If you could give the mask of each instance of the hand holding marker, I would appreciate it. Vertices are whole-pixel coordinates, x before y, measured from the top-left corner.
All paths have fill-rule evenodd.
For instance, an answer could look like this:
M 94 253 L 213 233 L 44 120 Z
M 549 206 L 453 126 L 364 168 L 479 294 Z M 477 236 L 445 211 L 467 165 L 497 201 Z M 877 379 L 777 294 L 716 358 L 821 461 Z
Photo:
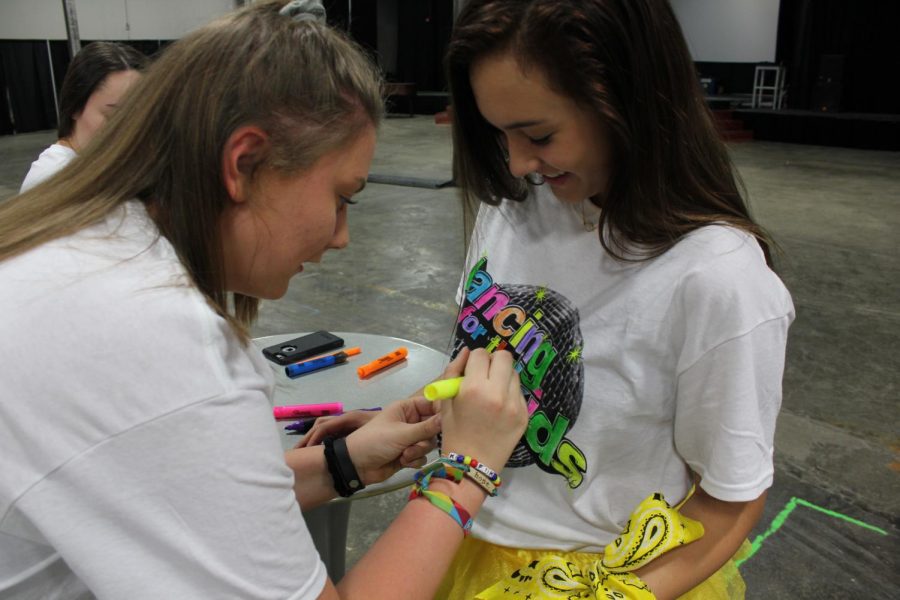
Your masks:
M 449 399 L 454 397 L 458 394 L 463 377 L 449 378 L 451 379 L 438 380 L 426 385 L 423 391 L 424 396 L 427 400 L 432 401 Z

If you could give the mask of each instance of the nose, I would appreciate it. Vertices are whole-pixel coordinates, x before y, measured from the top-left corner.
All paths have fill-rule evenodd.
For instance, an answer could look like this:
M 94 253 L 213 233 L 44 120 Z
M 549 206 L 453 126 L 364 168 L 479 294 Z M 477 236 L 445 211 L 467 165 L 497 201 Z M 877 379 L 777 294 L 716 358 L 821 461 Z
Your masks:
M 329 244 L 329 249 L 343 249 L 348 245 L 350 240 L 347 216 L 348 211 L 345 208 L 338 213 L 333 236 Z
M 520 140 L 507 138 L 508 166 L 510 173 L 515 177 L 524 177 L 529 174 L 539 170 L 541 162 L 530 147 Z

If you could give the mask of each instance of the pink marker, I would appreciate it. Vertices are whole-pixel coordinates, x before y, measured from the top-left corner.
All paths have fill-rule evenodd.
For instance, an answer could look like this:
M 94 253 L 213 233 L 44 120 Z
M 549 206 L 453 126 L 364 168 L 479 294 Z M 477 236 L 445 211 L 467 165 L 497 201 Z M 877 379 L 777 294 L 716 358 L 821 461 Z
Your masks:
M 277 406 L 273 407 L 273 412 L 275 420 L 306 418 L 342 414 L 344 405 L 340 402 L 333 402 L 331 403 L 324 403 L 299 405 Z

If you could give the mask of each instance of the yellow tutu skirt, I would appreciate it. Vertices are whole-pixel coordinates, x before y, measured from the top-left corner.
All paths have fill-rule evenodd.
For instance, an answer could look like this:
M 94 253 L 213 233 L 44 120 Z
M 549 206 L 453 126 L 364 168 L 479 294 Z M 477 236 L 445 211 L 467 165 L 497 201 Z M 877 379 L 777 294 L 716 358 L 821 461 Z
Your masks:
M 464 542 L 457 554 L 435 597 L 436 600 L 472 600 L 481 592 L 505 578 L 517 568 L 550 556 L 559 556 L 585 570 L 602 556 L 603 554 L 519 549 L 502 547 L 469 537 Z M 744 600 L 745 585 L 734 561 L 749 553 L 750 543 L 746 540 L 734 557 L 708 579 L 683 596 L 681 600 Z

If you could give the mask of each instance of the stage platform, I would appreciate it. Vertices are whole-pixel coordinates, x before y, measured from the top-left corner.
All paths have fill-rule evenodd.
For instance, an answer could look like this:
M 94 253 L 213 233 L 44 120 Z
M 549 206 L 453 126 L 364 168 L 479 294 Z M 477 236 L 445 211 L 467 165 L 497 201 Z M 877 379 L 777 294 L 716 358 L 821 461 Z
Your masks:
M 760 140 L 877 150 L 900 151 L 900 115 L 890 114 L 849 113 L 786 109 L 777 110 L 767 109 L 747 109 L 739 108 L 733 111 L 734 118 L 741 120 L 746 128 L 753 131 L 753 139 Z

